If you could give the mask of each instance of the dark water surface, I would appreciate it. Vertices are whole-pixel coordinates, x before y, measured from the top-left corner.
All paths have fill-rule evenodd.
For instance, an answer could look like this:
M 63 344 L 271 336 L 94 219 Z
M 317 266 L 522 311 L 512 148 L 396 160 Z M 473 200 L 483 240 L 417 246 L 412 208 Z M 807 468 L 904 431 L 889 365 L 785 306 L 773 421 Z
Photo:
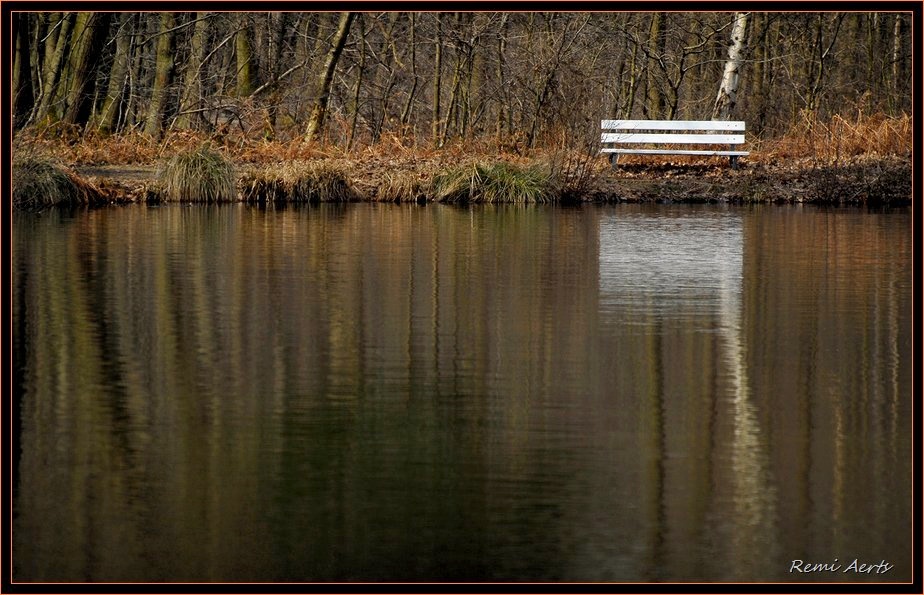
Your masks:
M 362 204 L 269 210 L 247 207 L 130 207 L 68 213 L 17 214 L 13 219 L 14 373 L 18 444 L 13 527 L 15 581 L 519 581 L 906 581 L 911 576 L 911 372 L 911 214 L 782 207 L 657 206 L 452 208 Z M 842 565 L 838 572 L 792 573 L 793 560 Z M 885 574 L 844 572 L 854 560 L 893 566 Z

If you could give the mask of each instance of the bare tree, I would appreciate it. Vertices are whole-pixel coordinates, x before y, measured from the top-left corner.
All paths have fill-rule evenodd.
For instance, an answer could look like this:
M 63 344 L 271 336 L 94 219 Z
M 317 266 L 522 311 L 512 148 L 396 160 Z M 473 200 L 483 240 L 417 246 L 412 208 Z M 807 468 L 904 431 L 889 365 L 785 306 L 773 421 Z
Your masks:
M 437 146 L 454 138 L 495 140 L 507 149 L 521 151 L 549 145 L 564 132 L 592 137 L 593 121 L 602 117 L 663 118 L 731 117 L 749 120 L 749 128 L 765 136 L 786 133 L 806 108 L 826 117 L 853 112 L 911 113 L 912 14 L 893 12 L 814 13 L 598 12 L 481 12 L 473 13 L 364 13 L 362 35 L 351 36 L 357 13 L 118 13 L 16 12 L 12 17 L 12 109 L 16 127 L 44 127 L 63 120 L 78 129 L 88 124 L 88 114 L 95 110 L 92 128 L 109 133 L 141 128 L 159 139 L 165 122 L 184 130 L 208 121 L 217 135 L 233 121 L 249 135 L 262 123 L 266 138 L 321 138 L 333 110 L 344 107 L 346 128 L 336 141 L 354 148 L 388 134 L 421 135 Z

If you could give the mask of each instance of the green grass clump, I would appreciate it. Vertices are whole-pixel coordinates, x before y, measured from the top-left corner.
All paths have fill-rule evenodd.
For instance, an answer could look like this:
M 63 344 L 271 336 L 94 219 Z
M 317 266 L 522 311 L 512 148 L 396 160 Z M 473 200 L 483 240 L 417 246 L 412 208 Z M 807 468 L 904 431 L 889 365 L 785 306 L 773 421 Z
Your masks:
M 51 160 L 35 157 L 14 161 L 12 169 L 12 199 L 14 207 L 24 209 L 38 209 L 59 205 L 90 205 L 104 202 L 102 195 L 98 189 L 72 172 Z
M 433 178 L 433 188 L 435 199 L 442 202 L 528 203 L 540 203 L 553 201 L 556 195 L 553 177 L 549 169 L 540 165 L 523 166 L 502 162 L 494 163 L 475 163 L 452 168 L 439 173 Z
M 237 197 L 234 165 L 206 143 L 196 149 L 179 153 L 165 163 L 158 173 L 158 180 L 165 200 L 195 202 L 215 202 L 234 201 Z
M 323 161 L 294 161 L 249 172 L 242 177 L 243 196 L 246 202 L 347 202 L 358 200 L 358 195 L 340 166 Z

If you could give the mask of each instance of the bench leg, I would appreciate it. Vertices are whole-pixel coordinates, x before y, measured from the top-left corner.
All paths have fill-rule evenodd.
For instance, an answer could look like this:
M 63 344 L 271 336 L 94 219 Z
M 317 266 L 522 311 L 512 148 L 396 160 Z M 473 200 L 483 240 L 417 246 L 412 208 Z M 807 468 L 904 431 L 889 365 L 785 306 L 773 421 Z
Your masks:
M 734 171 L 738 169 L 738 156 L 730 156 L 730 163 L 731 167 Z
M 609 156 L 609 161 L 611 168 L 615 169 L 618 163 L 619 158 L 619 154 L 617 153 L 610 153 Z

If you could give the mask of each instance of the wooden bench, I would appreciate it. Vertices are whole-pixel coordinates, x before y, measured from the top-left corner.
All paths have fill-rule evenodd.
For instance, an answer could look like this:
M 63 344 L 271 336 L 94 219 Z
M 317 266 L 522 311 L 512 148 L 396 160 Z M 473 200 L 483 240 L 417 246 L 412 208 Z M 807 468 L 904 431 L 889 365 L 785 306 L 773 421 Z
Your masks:
M 749 155 L 748 151 L 733 150 L 734 145 L 742 145 L 745 141 L 745 121 L 699 121 L 677 120 L 601 120 L 601 144 L 636 145 L 729 145 L 729 150 L 663 148 L 630 148 L 602 147 L 601 152 L 610 154 L 610 164 L 615 164 L 620 154 L 729 156 L 732 169 L 737 169 L 737 157 Z

